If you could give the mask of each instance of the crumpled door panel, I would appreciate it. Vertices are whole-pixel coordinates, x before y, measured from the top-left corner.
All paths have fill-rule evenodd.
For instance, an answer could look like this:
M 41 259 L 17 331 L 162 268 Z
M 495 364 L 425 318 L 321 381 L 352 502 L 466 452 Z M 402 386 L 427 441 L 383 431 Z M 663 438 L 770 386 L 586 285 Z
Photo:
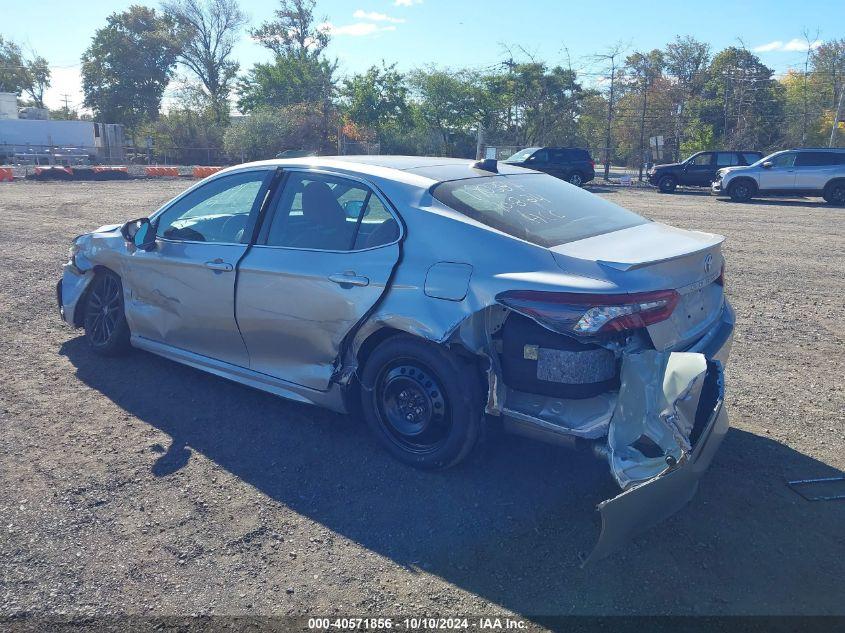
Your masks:
M 625 360 L 617 410 L 610 424 L 609 443 L 611 470 L 625 491 L 597 506 L 602 519 L 602 529 L 598 542 L 583 564 L 587 565 L 610 554 L 635 534 L 646 530 L 681 509 L 695 494 L 700 480 L 728 429 L 728 417 L 724 406 L 724 375 L 721 363 L 707 360 L 702 354 L 645 352 L 631 355 Z M 658 448 L 654 451 L 667 450 L 664 457 L 641 455 L 639 467 L 635 458 L 636 446 L 641 435 L 646 435 Z M 631 479 L 650 473 L 654 473 L 647 479 Z

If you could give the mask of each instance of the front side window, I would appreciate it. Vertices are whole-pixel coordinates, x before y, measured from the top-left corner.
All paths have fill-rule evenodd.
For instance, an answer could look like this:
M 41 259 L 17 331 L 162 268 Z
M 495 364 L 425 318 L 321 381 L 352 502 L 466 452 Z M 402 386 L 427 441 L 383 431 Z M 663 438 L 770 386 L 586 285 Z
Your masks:
M 432 195 L 447 206 L 479 222 L 510 235 L 544 247 L 549 247 L 627 228 L 646 223 L 646 219 L 606 200 L 545 174 L 490 176 L 443 182 L 432 188 Z
M 262 243 L 268 246 L 337 251 L 355 250 L 373 247 L 394 242 L 399 237 L 399 225 L 369 188 L 359 182 L 325 174 L 302 172 L 292 172 L 288 177 L 274 207 L 270 224 Z
M 217 178 L 185 195 L 168 208 L 156 218 L 156 236 L 164 239 L 218 243 L 240 243 L 247 238 L 244 234 L 249 223 L 250 215 L 257 212 L 258 195 L 269 172 L 263 170 L 242 172 Z
M 712 153 L 704 153 L 697 155 L 690 159 L 689 164 L 693 166 L 710 166 L 712 163 L 712 159 L 713 157 Z
M 773 168 L 792 168 L 794 165 L 796 157 L 796 153 L 785 153 L 774 156 L 768 159 L 772 164 Z
M 757 154 L 747 153 L 743 153 L 743 157 L 747 165 L 751 165 L 755 163 L 762 158 Z

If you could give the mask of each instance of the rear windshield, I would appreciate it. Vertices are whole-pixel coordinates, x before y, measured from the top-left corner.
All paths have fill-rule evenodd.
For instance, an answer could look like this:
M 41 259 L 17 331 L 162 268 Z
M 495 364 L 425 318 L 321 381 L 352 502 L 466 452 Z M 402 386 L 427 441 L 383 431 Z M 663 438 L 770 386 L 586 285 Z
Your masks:
M 483 177 L 444 182 L 435 186 L 431 192 L 436 199 L 453 209 L 477 221 L 510 235 L 544 247 L 550 247 L 647 223 L 643 217 L 579 188 L 544 174 L 521 174 Z

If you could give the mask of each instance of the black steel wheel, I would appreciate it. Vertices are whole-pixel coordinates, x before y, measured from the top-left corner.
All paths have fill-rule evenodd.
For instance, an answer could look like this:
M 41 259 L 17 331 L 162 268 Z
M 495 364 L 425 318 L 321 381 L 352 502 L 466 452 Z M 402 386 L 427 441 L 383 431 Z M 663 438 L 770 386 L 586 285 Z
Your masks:
M 828 203 L 839 206 L 845 205 L 845 181 L 841 180 L 830 183 L 825 189 L 824 194 L 824 198 Z
M 672 176 L 664 176 L 658 181 L 658 186 L 659 190 L 663 193 L 671 193 L 675 191 L 677 186 L 677 180 Z
M 580 188 L 583 184 L 583 177 L 581 173 L 576 171 L 570 174 L 568 181 L 571 184 Z
M 415 359 L 403 358 L 389 363 L 383 367 L 376 384 L 375 398 L 379 419 L 389 438 L 403 450 L 419 453 L 434 452 L 448 438 L 452 422 L 449 403 L 443 388 L 431 369 Z
M 387 450 L 399 460 L 417 467 L 431 469 L 448 467 L 459 462 L 471 451 L 479 435 L 483 417 L 483 406 L 480 385 L 474 366 L 440 346 L 407 335 L 397 335 L 388 339 L 377 347 L 366 361 L 361 377 L 362 391 L 362 410 L 369 426 Z
M 123 293 L 122 285 L 119 277 L 109 271 L 102 271 L 96 275 L 87 294 L 83 315 L 83 323 L 86 339 L 90 347 L 96 352 L 103 355 L 116 355 L 129 349 L 129 331 L 124 312 Z
M 746 201 L 752 198 L 755 192 L 755 186 L 749 180 L 741 179 L 730 185 L 729 194 L 733 201 L 742 202 Z

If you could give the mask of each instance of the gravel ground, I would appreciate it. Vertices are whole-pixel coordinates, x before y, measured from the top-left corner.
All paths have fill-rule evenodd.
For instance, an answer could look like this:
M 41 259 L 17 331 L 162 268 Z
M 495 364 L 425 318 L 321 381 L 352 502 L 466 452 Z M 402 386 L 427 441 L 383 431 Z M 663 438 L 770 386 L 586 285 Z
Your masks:
M 583 455 L 495 434 L 467 464 L 445 473 L 423 473 L 398 465 L 383 453 L 357 421 L 267 395 L 141 352 L 113 361 L 92 356 L 77 332 L 59 323 L 53 290 L 71 238 L 102 224 L 143 215 L 185 187 L 185 181 L 0 184 L 0 324 L 2 457 L 0 468 L 0 615 L 195 614 L 329 615 L 572 614 L 845 614 L 845 502 L 808 502 L 787 488 L 785 479 L 828 475 L 845 467 L 845 350 L 843 346 L 845 279 L 845 212 L 814 200 L 778 200 L 739 205 L 691 192 L 663 197 L 651 191 L 595 188 L 599 194 L 660 221 L 727 235 L 728 291 L 740 319 L 728 374 L 728 400 L 733 426 L 691 506 L 587 571 L 578 567 L 578 554 L 589 550 L 598 530 L 595 503 L 615 493 L 607 468 Z

